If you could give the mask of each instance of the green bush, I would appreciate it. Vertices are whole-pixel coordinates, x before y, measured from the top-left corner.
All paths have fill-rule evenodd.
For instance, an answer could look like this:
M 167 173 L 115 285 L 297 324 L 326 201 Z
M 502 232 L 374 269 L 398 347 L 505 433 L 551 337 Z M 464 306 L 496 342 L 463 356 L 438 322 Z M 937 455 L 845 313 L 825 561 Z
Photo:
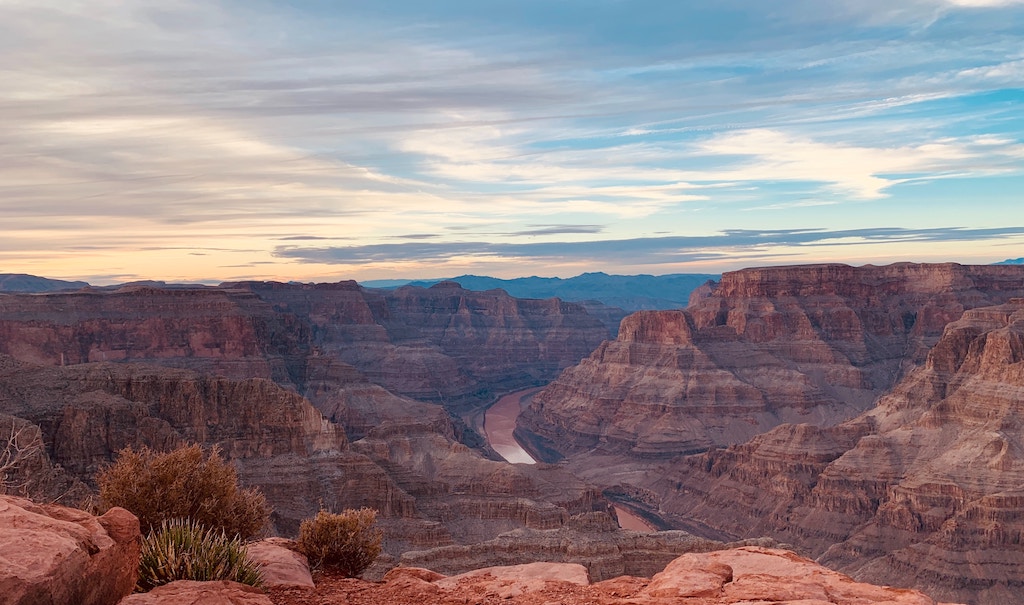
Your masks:
M 215 447 L 206 457 L 199 445 L 182 447 L 167 453 L 160 453 L 145 447 L 138 451 L 128 448 L 121 451 L 116 462 L 99 473 L 96 478 L 99 486 L 100 509 L 104 511 L 114 506 L 126 508 L 139 518 L 143 532 L 149 532 L 169 519 L 190 519 L 206 527 L 222 531 L 230 536 L 238 535 L 244 540 L 258 535 L 266 525 L 269 513 L 265 498 L 258 489 L 240 489 L 234 467 L 223 459 Z
M 136 587 L 136 592 L 143 592 L 177 580 L 212 581 L 229 580 L 255 586 L 262 585 L 262 576 L 259 566 L 250 560 L 245 547 L 240 538 L 229 539 L 222 531 L 204 527 L 196 521 L 179 519 L 161 522 L 160 527 L 150 532 L 142 542 L 139 569 L 139 577 Z
M 314 569 L 325 569 L 339 572 L 347 577 L 357 577 L 370 566 L 381 552 L 382 531 L 375 526 L 377 511 L 369 508 L 362 508 L 357 510 L 349 509 L 339 514 L 320 511 L 315 518 L 302 521 L 298 541 L 298 548 L 308 559 Z

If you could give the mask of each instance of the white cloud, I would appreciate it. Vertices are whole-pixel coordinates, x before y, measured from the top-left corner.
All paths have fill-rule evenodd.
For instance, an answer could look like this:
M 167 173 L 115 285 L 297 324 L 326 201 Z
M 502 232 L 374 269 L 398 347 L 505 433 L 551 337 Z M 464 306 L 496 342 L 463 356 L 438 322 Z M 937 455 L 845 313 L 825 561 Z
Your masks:
M 980 175 L 1007 170 L 999 165 L 998 158 L 1018 158 L 1024 146 L 1008 140 L 990 137 L 956 139 L 948 138 L 907 146 L 881 148 L 829 143 L 773 130 L 753 129 L 717 135 L 698 145 L 701 152 L 717 156 L 753 157 L 745 162 L 734 163 L 726 168 L 706 171 L 704 179 L 742 181 L 800 181 L 824 183 L 839 193 L 862 199 L 875 199 L 886 197 L 888 188 L 903 181 L 902 175 L 912 176 L 927 175 L 937 179 L 948 173 Z M 699 173 L 686 174 L 687 180 L 700 180 Z M 1009 170 L 1021 170 L 1018 165 Z
M 1024 4 L 1024 0 L 943 0 L 948 4 L 959 7 L 972 8 L 987 8 L 1000 7 Z

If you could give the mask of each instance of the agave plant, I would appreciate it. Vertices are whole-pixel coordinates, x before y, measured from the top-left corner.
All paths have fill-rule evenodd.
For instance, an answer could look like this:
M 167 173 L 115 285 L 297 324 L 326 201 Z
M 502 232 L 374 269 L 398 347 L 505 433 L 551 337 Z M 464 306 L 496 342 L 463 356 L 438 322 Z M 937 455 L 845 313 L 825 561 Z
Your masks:
M 147 535 L 142 544 L 138 580 L 135 591 L 142 592 L 178 580 L 214 581 L 219 580 L 230 580 L 254 586 L 262 585 L 262 574 L 258 565 L 249 558 L 245 545 L 239 537 L 229 539 L 223 531 L 205 527 L 191 519 L 174 519 L 164 521 Z

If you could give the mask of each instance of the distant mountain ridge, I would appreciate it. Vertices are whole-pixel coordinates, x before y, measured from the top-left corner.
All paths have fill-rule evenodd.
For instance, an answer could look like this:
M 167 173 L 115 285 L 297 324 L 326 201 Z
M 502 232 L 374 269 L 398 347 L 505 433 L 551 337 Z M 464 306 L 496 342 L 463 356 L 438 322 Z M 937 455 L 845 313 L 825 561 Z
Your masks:
M 26 274 L 0 274 L 0 292 L 48 292 L 64 290 L 75 290 L 89 286 L 88 282 L 78 281 L 69 281 L 45 278 Z
M 1008 259 L 994 264 L 1003 265 L 1024 265 L 1024 257 L 1013 259 Z
M 629 311 L 670 309 L 686 307 L 691 293 L 709 280 L 716 280 L 721 276 L 716 274 L 673 274 L 657 276 L 649 275 L 610 275 L 599 271 L 568 278 L 525 277 L 510 279 L 502 279 L 485 276 L 465 275 L 448 279 L 399 281 L 395 280 L 382 280 L 361 282 L 366 287 L 392 288 L 404 284 L 425 287 L 444 281 L 458 282 L 465 289 L 476 291 L 501 289 L 518 298 L 544 298 L 557 297 L 566 301 L 576 302 L 592 300 Z

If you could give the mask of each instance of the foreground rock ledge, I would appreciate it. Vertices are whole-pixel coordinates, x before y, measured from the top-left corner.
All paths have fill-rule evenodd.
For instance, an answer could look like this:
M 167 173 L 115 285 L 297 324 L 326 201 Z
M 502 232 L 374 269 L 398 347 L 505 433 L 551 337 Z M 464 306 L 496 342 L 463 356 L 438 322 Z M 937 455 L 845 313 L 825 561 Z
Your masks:
M 113 605 L 132 590 L 136 581 L 141 536 L 138 519 L 128 511 L 116 507 L 98 518 L 80 510 L 53 505 L 40 505 L 26 499 L 0 495 L 0 605 Z
M 376 584 L 357 580 L 324 580 L 315 591 L 294 588 L 271 590 L 271 601 L 278 605 L 309 603 L 367 605 L 383 603 L 396 604 L 435 605 L 516 603 L 526 605 L 547 605 L 555 603 L 567 605 L 670 605 L 722 605 L 740 603 L 799 603 L 803 605 L 869 605 L 875 603 L 902 605 L 935 605 L 935 601 L 918 591 L 877 586 L 858 582 L 788 551 L 758 547 L 744 547 L 714 552 L 686 554 L 676 559 L 652 579 L 623 576 L 590 585 L 583 566 L 563 563 L 541 563 L 489 568 L 449 577 L 419 568 L 396 568 L 386 576 L 384 582 Z

